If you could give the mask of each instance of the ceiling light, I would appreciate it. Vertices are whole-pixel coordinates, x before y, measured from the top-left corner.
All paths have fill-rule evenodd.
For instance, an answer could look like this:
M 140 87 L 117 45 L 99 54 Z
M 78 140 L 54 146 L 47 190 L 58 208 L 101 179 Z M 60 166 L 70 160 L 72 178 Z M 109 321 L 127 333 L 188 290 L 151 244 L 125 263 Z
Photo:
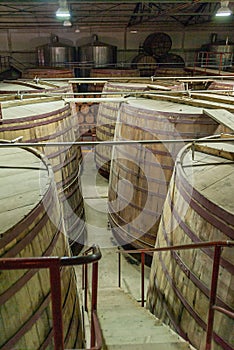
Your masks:
M 63 26 L 68 26 L 66 27 L 72 26 L 72 24 L 69 20 L 65 20 L 63 23 Z
M 57 11 L 56 12 L 56 17 L 64 19 L 66 19 L 64 18 L 68 19 L 72 16 L 71 15 L 68 8 L 66 7 L 59 7 Z
M 228 4 L 229 6 L 229 1 L 221 1 L 221 6 L 218 10 L 216 14 L 217 17 L 221 17 L 230 16 L 232 13 L 233 12 L 229 9 Z

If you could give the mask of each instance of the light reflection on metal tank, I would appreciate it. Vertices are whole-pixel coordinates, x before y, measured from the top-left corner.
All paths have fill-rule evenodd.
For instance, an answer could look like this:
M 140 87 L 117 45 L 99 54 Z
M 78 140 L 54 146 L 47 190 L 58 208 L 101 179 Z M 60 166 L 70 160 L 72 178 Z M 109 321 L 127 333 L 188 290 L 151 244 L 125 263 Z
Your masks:
M 78 62 L 84 67 L 80 69 L 80 76 L 89 76 L 90 70 L 92 68 L 101 68 L 110 67 L 108 68 L 114 67 L 114 65 L 117 61 L 117 47 L 99 41 L 97 35 L 93 35 L 92 42 L 88 44 L 78 47 Z
M 36 48 L 37 56 L 37 62 L 39 66 L 56 67 L 64 67 L 69 62 L 73 62 L 75 61 L 76 53 L 75 47 L 64 44 L 60 42 L 57 36 L 51 36 L 50 43 L 43 45 L 39 46 Z

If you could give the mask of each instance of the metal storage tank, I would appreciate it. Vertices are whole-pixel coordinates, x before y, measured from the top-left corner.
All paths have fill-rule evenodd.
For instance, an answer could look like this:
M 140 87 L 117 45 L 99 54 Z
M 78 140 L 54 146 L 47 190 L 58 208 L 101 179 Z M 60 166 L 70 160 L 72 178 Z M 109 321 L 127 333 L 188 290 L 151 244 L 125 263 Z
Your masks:
M 75 56 L 76 50 L 75 52 L 75 47 L 59 42 L 58 36 L 51 36 L 50 41 L 50 43 L 40 46 L 39 45 L 36 49 L 37 55 L 37 61 L 39 66 L 57 67 L 62 66 L 68 62 L 72 62 L 75 61 Z
M 88 76 L 90 68 L 97 67 L 108 67 L 108 66 L 116 63 L 117 61 L 117 48 L 118 47 L 107 44 L 104 43 L 99 41 L 97 35 L 93 35 L 92 42 L 79 47 L 78 48 L 78 61 L 81 63 L 86 63 L 90 66 L 88 68 L 84 68 L 80 70 L 80 75 L 83 76 Z

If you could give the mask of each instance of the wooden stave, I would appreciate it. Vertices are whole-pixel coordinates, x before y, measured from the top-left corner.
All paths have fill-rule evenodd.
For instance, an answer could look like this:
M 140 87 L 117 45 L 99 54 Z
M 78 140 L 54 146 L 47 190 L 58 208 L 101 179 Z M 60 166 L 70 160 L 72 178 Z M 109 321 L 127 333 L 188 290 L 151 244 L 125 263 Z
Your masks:
M 96 137 L 97 141 L 110 141 L 114 139 L 115 127 L 118 111 L 121 103 L 110 102 L 106 103 L 102 102 L 104 103 L 100 103 L 97 116 Z M 110 171 L 110 162 L 112 150 L 112 146 L 105 146 L 101 145 L 95 147 L 95 160 L 99 173 L 103 176 L 108 179 Z M 146 84 L 136 84 L 116 82 L 107 82 L 103 88 L 103 92 L 116 92 L 118 93 L 122 91 L 144 91 L 148 88 Z
M 115 186 L 119 179 L 127 179 L 132 172 L 130 180 L 137 192 L 147 192 L 146 187 L 137 185 L 133 181 L 142 181 L 142 174 L 136 168 L 135 173 L 125 165 L 124 175 L 122 177 L 120 171 L 123 167 L 123 161 L 116 162 L 112 162 L 109 189 L 109 218 L 113 232 L 119 243 L 126 245 L 130 245 L 137 249 L 154 247 L 156 236 L 164 201 L 166 197 L 170 179 L 174 168 L 174 162 L 170 154 L 171 148 L 167 151 L 162 144 L 145 146 L 127 145 L 123 146 L 125 151 L 121 151 L 121 146 L 114 146 L 118 149 L 116 157 L 130 159 L 133 163 L 137 163 L 139 158 L 147 159 L 140 163 L 147 167 L 152 166 L 150 158 L 146 158 L 147 156 L 145 149 L 150 150 L 158 159 L 159 165 L 163 170 L 163 172 L 156 172 L 158 165 L 153 165 L 154 177 L 157 181 L 153 180 L 152 174 L 147 176 L 152 192 L 154 198 L 150 204 L 148 210 L 144 208 L 144 202 L 139 194 L 139 205 L 136 209 L 136 197 L 129 203 L 129 186 L 127 182 L 123 186 L 121 194 L 126 192 L 126 196 L 123 201 L 119 192 L 118 194 L 119 201 L 117 204 L 121 206 L 121 200 L 124 207 L 127 202 L 129 204 L 124 213 L 118 213 L 118 209 L 112 205 L 112 201 L 116 199 L 116 195 L 118 191 Z M 200 113 L 196 114 L 192 114 L 180 115 L 175 113 L 170 120 L 171 125 L 176 125 L 175 130 L 182 130 L 178 127 L 179 123 L 183 129 L 183 123 L 186 128 L 183 134 L 176 135 L 173 130 L 166 130 L 164 123 L 171 114 L 168 112 L 151 111 L 143 108 L 137 110 L 132 106 L 123 103 L 120 115 L 120 125 L 122 124 L 121 130 L 116 129 L 116 140 L 136 139 L 155 139 L 155 135 L 159 135 L 159 139 L 166 139 L 204 137 L 213 133 L 218 126 L 210 119 Z M 148 219 L 147 215 L 150 215 L 150 208 L 159 208 L 155 212 L 157 219 L 151 228 L 146 230 L 148 223 Z M 139 224 L 146 227 L 141 228 L 131 222 L 142 212 L 143 208 L 146 213 L 144 213 Z M 182 146 L 178 143 L 173 150 L 174 159 Z M 134 159 L 134 154 L 137 147 L 144 150 L 144 154 L 138 155 Z M 127 232 L 124 231 L 119 224 L 127 225 Z M 137 133 L 140 129 L 135 125 L 140 125 L 141 122 L 143 132 Z M 117 173 L 119 178 L 115 179 Z M 197 124 L 193 122 L 197 119 Z
M 212 271 L 213 249 L 205 248 L 201 250 L 162 253 L 154 255 L 151 271 L 147 301 L 150 311 L 172 326 L 183 336 L 188 339 L 198 349 L 204 348 L 206 335 L 207 319 Z M 184 155 L 189 152 L 189 145 L 180 151 L 177 164 L 172 177 L 159 228 L 155 247 L 196 243 L 205 241 L 234 239 L 234 216 L 231 212 L 211 201 L 196 189 L 187 177 L 182 166 Z M 234 261 L 229 248 L 225 248 L 221 254 L 218 290 L 216 304 L 233 312 L 233 296 L 231 285 L 233 283 Z M 214 333 L 214 349 L 232 348 L 232 339 L 231 329 L 234 323 L 224 315 L 215 314 Z M 186 202 L 188 208 L 186 214 L 182 213 L 179 207 L 181 201 Z M 168 227 L 173 220 L 179 224 L 169 233 Z M 156 278 L 156 274 L 161 277 Z
M 43 342 L 50 344 L 52 340 L 51 326 L 51 322 L 49 318 L 51 308 L 49 294 L 50 294 L 48 270 L 19 270 L 7 271 L 0 273 L 5 282 L 1 284 L 1 293 L 0 298 L 2 307 L 0 321 L 2 325 L 1 329 L 4 330 L 1 337 L 1 349 L 7 349 L 12 348 L 17 344 L 18 347 L 40 349 Z M 52 169 L 45 157 L 37 151 L 26 147 L 23 151 L 32 153 L 36 157 L 41 160 L 47 172 L 47 186 L 41 199 L 35 203 L 32 210 L 20 221 L 3 233 L 0 242 L 0 246 L 1 258 L 14 257 L 49 256 L 62 256 L 70 254 L 67 239 L 63 232 L 63 218 L 60 208 L 56 186 L 53 177 Z M 68 317 L 64 317 L 64 335 L 69 333 L 71 313 L 67 310 L 75 310 L 76 318 L 78 320 L 76 324 L 76 332 L 81 335 L 82 326 L 80 316 L 78 298 L 74 299 L 77 293 L 74 269 L 65 267 L 61 269 L 62 297 L 62 304 L 63 314 L 66 313 Z M 70 335 L 66 342 L 78 346 L 82 345 L 82 335 L 77 342 L 76 334 Z M 19 310 L 18 314 L 11 309 Z M 11 322 L 8 325 L 9 318 L 9 314 Z
M 50 147 L 45 148 L 39 147 L 38 149 L 45 153 L 52 165 L 62 207 L 64 213 L 68 211 L 70 213 L 64 216 L 65 224 L 65 229 L 68 237 L 72 237 L 71 246 L 75 255 L 79 252 L 85 240 L 86 234 L 86 229 L 84 219 L 84 208 L 81 187 L 79 180 L 80 165 L 82 161 L 82 157 L 81 148 L 72 145 L 67 151 L 67 147 Z M 24 117 L 13 119 L 6 119 L 1 120 L 0 129 L 0 137 L 4 139 L 14 139 L 22 135 L 24 142 L 39 142 L 74 141 L 75 137 L 73 127 L 73 119 L 74 117 L 68 104 L 61 108 L 53 110 L 52 112 L 40 114 L 29 117 Z M 70 212 L 74 210 L 75 216 Z M 60 98 L 54 98 L 54 100 L 60 100 Z M 72 207 L 69 208 L 70 203 L 72 203 Z M 76 225 L 73 224 L 76 218 Z M 69 157 L 67 161 L 67 153 Z M 77 208 L 77 202 L 79 205 Z

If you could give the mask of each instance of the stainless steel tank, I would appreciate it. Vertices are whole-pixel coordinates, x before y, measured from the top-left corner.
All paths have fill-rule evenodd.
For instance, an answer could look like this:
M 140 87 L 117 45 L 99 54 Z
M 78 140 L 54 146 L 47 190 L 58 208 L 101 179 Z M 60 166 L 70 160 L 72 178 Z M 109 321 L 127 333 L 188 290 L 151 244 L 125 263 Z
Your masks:
M 117 61 L 117 47 L 99 41 L 97 35 L 93 35 L 92 42 L 79 47 L 78 48 L 78 60 L 81 65 L 83 65 L 83 69 L 81 69 L 81 76 L 88 76 L 91 68 L 99 68 L 110 67 L 108 68 L 114 67 L 114 65 Z
M 63 67 L 68 62 L 73 62 L 75 61 L 76 53 L 75 47 L 64 44 L 60 42 L 59 41 L 57 36 L 52 36 L 50 42 L 50 43 L 40 46 L 39 45 L 36 49 L 37 55 L 37 62 L 39 66 L 59 67 Z

